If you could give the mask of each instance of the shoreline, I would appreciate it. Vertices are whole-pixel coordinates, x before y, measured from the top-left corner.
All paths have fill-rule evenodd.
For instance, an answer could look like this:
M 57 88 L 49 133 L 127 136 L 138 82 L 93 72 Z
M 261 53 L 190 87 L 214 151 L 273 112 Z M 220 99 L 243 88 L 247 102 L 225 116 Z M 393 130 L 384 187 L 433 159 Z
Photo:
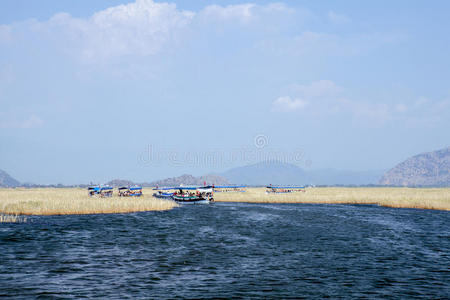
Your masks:
M 6 216 L 2 219 L 12 216 L 34 216 L 106 214 L 170 210 L 180 205 L 171 200 L 153 198 L 151 188 L 144 188 L 144 196 L 138 198 L 132 197 L 121 197 L 115 196 L 108 198 L 95 198 L 87 196 L 86 190 L 79 188 L 57 188 L 15 189 L 1 188 L 0 193 L 0 215 Z M 384 207 L 399 208 L 428 209 L 446 211 L 450 211 L 450 188 L 356 188 L 334 187 L 332 188 L 307 188 L 305 192 L 299 192 L 287 194 L 265 194 L 265 188 L 248 188 L 246 192 L 240 193 L 214 193 L 215 202 L 255 203 L 279 204 L 338 204 L 361 205 L 376 205 Z

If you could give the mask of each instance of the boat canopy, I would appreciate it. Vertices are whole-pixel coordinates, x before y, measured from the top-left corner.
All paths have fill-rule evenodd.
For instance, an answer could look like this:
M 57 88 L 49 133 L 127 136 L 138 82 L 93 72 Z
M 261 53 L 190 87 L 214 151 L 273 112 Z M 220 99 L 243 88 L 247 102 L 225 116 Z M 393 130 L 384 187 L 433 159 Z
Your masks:
M 200 192 L 212 193 L 213 191 L 213 190 L 212 186 L 207 186 L 205 187 L 200 187 L 195 190 L 198 190 Z
M 128 187 L 119 187 L 118 190 L 123 190 L 128 189 Z
M 154 188 L 153 190 L 175 190 L 180 188 L 178 187 L 162 187 L 158 188 Z
M 129 190 L 140 190 L 143 188 L 138 186 L 132 186 L 134 187 L 130 187 Z
M 154 190 L 195 190 L 208 189 L 212 189 L 212 186 L 181 186 L 177 187 L 168 187 L 154 188 Z
M 268 186 L 265 188 L 278 189 L 303 189 L 306 187 L 302 186 Z
M 223 188 L 221 189 L 228 188 L 246 188 L 246 186 L 244 185 L 240 186 L 214 186 L 214 188 Z

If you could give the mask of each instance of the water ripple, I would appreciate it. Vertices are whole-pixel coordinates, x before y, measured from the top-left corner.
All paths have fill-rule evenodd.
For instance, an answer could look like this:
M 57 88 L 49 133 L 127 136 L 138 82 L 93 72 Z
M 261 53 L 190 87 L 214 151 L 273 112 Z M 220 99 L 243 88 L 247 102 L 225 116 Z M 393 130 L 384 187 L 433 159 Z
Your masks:
M 0 297 L 21 298 L 89 298 L 96 297 L 113 299 L 134 298 L 319 298 L 327 297 L 396 298 L 450 298 L 450 264 L 450 216 L 448 212 L 385 208 L 374 206 L 275 204 L 241 204 L 217 203 L 213 205 L 184 206 L 170 211 L 109 215 L 32 217 L 30 224 L 0 224 Z

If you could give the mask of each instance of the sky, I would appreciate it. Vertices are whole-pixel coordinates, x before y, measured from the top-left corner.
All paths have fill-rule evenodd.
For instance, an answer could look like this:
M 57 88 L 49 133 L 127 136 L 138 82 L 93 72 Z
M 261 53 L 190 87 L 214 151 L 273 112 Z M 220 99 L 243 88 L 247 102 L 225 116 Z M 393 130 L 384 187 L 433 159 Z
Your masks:
M 256 1 L 128 1 L 46 0 L 40 1 L 2 0 L 0 7 L 0 167 L 21 182 L 71 184 L 108 181 L 118 177 L 141 182 L 188 174 L 198 175 L 221 172 L 234 167 L 274 158 L 306 169 L 387 170 L 412 155 L 449 146 L 450 112 L 450 25 L 448 1 L 365 1 Z

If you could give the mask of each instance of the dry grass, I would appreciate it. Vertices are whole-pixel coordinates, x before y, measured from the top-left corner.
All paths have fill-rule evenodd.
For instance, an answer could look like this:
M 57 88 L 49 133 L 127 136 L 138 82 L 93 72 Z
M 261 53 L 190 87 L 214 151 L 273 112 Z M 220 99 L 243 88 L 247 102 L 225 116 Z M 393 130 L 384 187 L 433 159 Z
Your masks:
M 22 216 L 14 215 L 1 215 L 0 213 L 0 223 L 23 223 L 27 221 L 27 218 Z
M 109 198 L 102 198 L 88 197 L 87 190 L 78 188 L 65 188 L 61 189 L 51 188 L 25 189 L 0 189 L 0 213 L 11 215 L 57 215 L 80 214 L 119 213 L 125 213 L 142 211 L 165 210 L 171 209 L 177 206 L 175 202 L 168 200 L 152 198 L 152 189 L 144 189 L 144 197 L 120 197 L 116 196 Z
M 245 193 L 215 193 L 214 197 L 217 202 L 243 202 L 266 203 L 318 203 L 341 204 L 376 204 L 382 206 L 392 207 L 430 209 L 445 210 L 450 210 L 450 188 L 343 188 L 337 187 L 335 188 L 307 188 L 305 193 L 300 192 L 285 194 L 265 194 L 265 188 L 249 188 Z

